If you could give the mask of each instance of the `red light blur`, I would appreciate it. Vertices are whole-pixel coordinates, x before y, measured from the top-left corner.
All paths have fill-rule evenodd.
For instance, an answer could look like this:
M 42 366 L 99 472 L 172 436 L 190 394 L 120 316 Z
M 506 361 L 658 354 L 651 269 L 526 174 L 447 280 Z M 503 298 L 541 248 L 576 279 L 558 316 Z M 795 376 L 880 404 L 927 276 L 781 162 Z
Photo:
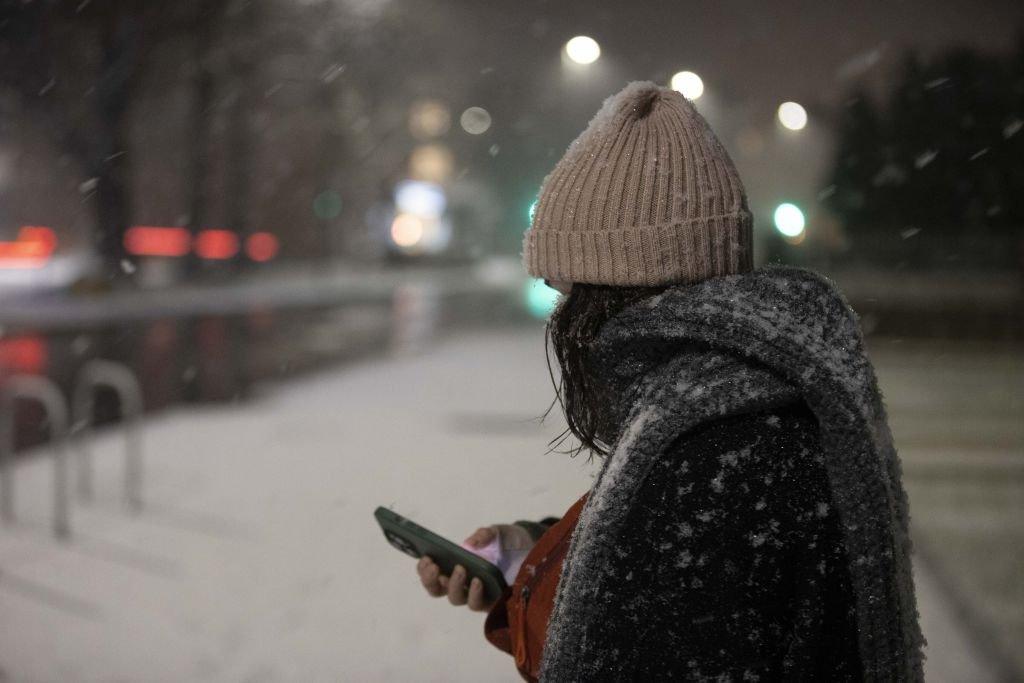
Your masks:
M 23 336 L 0 339 L 0 374 L 7 372 L 35 374 L 41 374 L 45 371 L 48 360 L 48 351 L 46 341 L 41 336 Z
M 138 256 L 149 256 L 180 257 L 188 253 L 190 248 L 190 234 L 186 228 L 179 227 L 133 226 L 126 231 L 124 238 L 124 246 L 130 254 Z
M 43 226 L 22 226 L 15 241 L 0 242 L 0 267 L 27 268 L 33 268 L 42 267 L 51 257 L 57 246 L 57 237 L 51 228 Z
M 200 232 L 197 236 L 195 242 L 195 251 L 200 258 L 220 260 L 229 259 L 235 256 L 239 250 L 239 238 L 233 231 L 222 229 L 207 229 Z
M 246 250 L 247 254 L 253 261 L 260 262 L 265 262 L 274 258 L 277 254 L 279 250 L 279 241 L 276 236 L 268 232 L 256 232 L 248 237 L 246 243 Z

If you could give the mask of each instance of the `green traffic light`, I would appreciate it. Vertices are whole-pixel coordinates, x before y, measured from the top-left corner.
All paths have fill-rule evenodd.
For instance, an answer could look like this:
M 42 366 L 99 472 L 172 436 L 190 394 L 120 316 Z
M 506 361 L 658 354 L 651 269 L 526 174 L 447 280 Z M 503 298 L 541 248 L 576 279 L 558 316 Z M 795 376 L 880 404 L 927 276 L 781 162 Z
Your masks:
M 526 306 L 529 312 L 534 316 L 538 318 L 547 318 L 554 309 L 560 294 L 557 290 L 547 286 L 542 279 L 531 278 L 527 280 L 524 293 Z

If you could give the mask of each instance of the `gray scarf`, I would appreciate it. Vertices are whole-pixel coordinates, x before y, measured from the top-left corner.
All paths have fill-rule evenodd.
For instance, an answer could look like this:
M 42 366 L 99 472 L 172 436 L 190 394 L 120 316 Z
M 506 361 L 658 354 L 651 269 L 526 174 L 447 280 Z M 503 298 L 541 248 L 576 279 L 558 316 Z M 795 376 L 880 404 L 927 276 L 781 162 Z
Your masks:
M 907 498 L 901 482 L 901 470 L 872 367 L 864 351 L 857 317 L 836 288 L 825 278 L 810 271 L 787 267 L 768 267 L 745 274 L 713 278 L 694 285 L 672 287 L 656 297 L 629 306 L 604 325 L 594 345 L 596 363 L 619 404 L 613 407 L 622 418 L 622 428 L 594 484 L 572 537 L 549 622 L 540 679 L 549 682 L 591 680 L 603 671 L 614 670 L 616 653 L 588 646 L 587 633 L 599 625 L 602 598 L 611 579 L 606 572 L 633 498 L 653 464 L 679 436 L 704 422 L 784 404 L 801 397 L 818 418 L 827 473 L 845 536 L 850 575 L 855 595 L 861 658 L 866 681 L 923 681 L 921 646 L 926 643 L 919 628 L 911 566 Z

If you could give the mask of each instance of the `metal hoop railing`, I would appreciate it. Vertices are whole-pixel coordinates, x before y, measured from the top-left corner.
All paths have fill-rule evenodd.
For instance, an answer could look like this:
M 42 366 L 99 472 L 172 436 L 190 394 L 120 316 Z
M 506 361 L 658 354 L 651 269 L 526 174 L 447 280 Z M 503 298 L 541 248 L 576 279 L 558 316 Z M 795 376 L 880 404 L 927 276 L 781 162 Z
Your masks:
M 77 487 L 79 496 L 85 500 L 91 500 L 94 494 L 92 456 L 88 446 L 88 434 L 92 426 L 96 389 L 103 387 L 111 388 L 118 396 L 125 435 L 124 502 L 130 511 L 139 512 L 142 508 L 142 449 L 140 424 L 143 410 L 141 387 L 133 372 L 126 365 L 104 360 L 92 360 L 84 365 L 77 377 L 73 393 L 72 410 L 76 445 L 79 452 L 76 459 Z
M 71 537 L 68 480 L 68 414 L 65 399 L 57 386 L 51 381 L 43 377 L 27 375 L 13 375 L 6 378 L 0 387 L 0 513 L 7 523 L 15 520 L 13 469 L 15 426 L 15 408 L 18 400 L 33 401 L 42 406 L 46 414 L 54 460 L 53 483 L 53 532 L 57 538 L 64 539 Z

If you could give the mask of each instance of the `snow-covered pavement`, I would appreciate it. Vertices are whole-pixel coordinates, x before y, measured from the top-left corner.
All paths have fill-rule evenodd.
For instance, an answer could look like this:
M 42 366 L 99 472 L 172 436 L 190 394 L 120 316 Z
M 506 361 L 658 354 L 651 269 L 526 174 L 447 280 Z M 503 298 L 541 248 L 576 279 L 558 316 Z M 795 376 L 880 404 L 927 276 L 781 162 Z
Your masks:
M 535 328 L 460 333 L 417 355 L 383 356 L 267 390 L 260 399 L 244 405 L 182 409 L 153 417 L 145 423 L 145 511 L 133 518 L 118 507 L 121 445 L 116 430 L 102 434 L 95 440 L 98 502 L 73 507 L 74 539 L 62 544 L 49 537 L 50 466 L 44 450 L 19 462 L 16 473 L 18 524 L 0 529 L 0 681 L 518 681 L 511 659 L 482 639 L 482 615 L 425 596 L 415 577 L 413 561 L 387 546 L 371 514 L 382 503 L 457 541 L 482 524 L 562 513 L 589 485 L 597 465 L 544 450 L 565 425 L 556 408 L 544 425 L 536 420 L 552 398 L 539 322 Z M 989 676 L 927 572 L 917 566 L 917 581 L 929 652 L 929 681 L 985 681 Z

